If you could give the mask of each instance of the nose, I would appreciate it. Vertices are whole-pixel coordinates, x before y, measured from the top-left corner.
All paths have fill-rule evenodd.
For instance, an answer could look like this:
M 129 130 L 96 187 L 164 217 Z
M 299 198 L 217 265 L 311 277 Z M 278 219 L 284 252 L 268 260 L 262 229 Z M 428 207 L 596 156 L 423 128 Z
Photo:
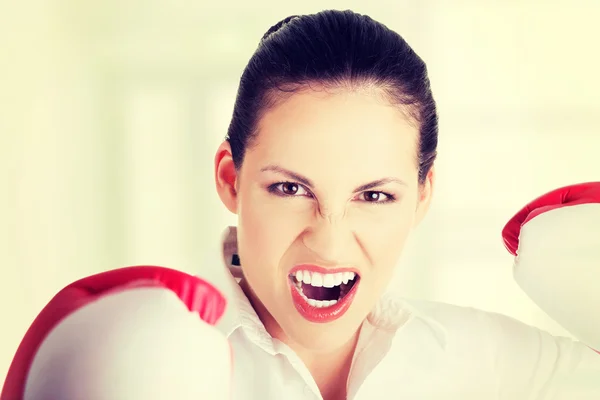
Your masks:
M 345 217 L 344 213 L 319 213 L 314 219 L 312 224 L 304 231 L 302 239 L 305 246 L 312 252 L 323 262 L 334 264 L 338 264 L 349 258 L 352 247 L 355 241 L 354 234 Z

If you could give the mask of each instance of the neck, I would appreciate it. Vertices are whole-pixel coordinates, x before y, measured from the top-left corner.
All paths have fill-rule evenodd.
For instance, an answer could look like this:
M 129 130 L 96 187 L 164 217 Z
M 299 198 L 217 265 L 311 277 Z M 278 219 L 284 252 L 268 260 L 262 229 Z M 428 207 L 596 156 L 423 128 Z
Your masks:
M 258 299 L 245 280 L 241 280 L 240 285 L 269 334 L 284 343 L 293 350 L 298 357 L 302 360 L 314 379 L 324 399 L 346 399 L 346 387 L 354 353 L 358 339 L 359 331 L 355 333 L 349 341 L 330 351 L 318 351 L 304 347 L 290 339 L 281 328 L 277 322 Z
M 292 348 L 305 364 L 313 377 L 322 395 L 323 399 L 347 399 L 347 385 L 354 353 L 358 339 L 358 330 L 347 343 L 331 351 L 323 352 L 317 352 L 297 346 L 290 345 Z

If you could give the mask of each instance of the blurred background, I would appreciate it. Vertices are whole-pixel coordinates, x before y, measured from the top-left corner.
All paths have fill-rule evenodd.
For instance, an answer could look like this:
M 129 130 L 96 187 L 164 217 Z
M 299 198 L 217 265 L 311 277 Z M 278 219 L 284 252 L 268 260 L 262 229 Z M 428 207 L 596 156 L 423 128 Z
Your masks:
M 236 221 L 219 202 L 213 183 L 213 153 L 226 134 L 240 74 L 267 28 L 290 14 L 312 13 L 328 8 L 349 9 L 372 16 L 400 33 L 427 62 L 441 118 L 437 192 L 431 212 L 413 239 L 390 288 L 410 297 L 425 298 L 501 312 L 561 335 L 568 335 L 533 304 L 512 280 L 512 258 L 504 249 L 500 234 L 505 222 L 528 201 L 558 186 L 600 179 L 600 83 L 598 50 L 600 1 L 455 0 L 329 1 L 278 2 L 271 0 L 238 1 L 140 0 L 28 0 L 1 3 L 0 14 L 0 277 L 0 376 L 2 380 L 19 341 L 36 314 L 59 289 L 73 280 L 92 273 L 133 264 L 159 264 L 218 280 L 224 276 L 217 245 L 222 229 Z

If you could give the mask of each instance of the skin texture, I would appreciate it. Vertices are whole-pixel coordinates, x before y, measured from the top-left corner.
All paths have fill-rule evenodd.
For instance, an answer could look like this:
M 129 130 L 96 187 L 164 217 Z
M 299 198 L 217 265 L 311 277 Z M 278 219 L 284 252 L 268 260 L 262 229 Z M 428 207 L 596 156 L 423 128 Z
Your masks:
M 245 277 L 242 286 L 269 333 L 291 347 L 306 364 L 323 393 L 341 389 L 345 395 L 345 385 L 359 328 L 386 288 L 400 257 L 407 238 L 426 213 L 431 197 L 434 173 L 430 172 L 425 184 L 419 186 L 417 159 L 418 128 L 402 109 L 389 103 L 376 88 L 316 90 L 312 87 L 291 95 L 268 110 L 259 122 L 257 139 L 247 150 L 242 167 L 236 172 L 227 141 L 219 147 L 215 159 L 215 176 L 218 193 L 225 206 L 238 216 L 239 253 Z M 289 270 L 302 262 L 328 267 L 355 267 L 361 272 L 357 296 L 345 316 L 329 323 L 311 323 L 302 318 L 294 307 L 288 283 Z M 358 190 L 363 184 L 390 179 L 366 190 Z M 310 181 L 303 183 L 296 174 Z

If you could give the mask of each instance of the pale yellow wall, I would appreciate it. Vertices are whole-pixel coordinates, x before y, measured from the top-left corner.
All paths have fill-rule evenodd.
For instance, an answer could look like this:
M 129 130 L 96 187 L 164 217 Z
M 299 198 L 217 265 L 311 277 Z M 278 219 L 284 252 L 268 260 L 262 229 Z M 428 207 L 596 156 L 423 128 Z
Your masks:
M 593 1 L 372 1 L 317 1 L 291 2 L 256 0 L 251 2 L 153 1 L 120 0 L 88 2 L 76 0 L 24 1 L 0 4 L 0 267 L 3 275 L 0 281 L 0 379 L 4 375 L 20 338 L 40 308 L 65 284 L 83 275 L 132 264 L 150 263 L 171 266 L 219 280 L 219 265 L 205 262 L 210 248 L 225 225 L 236 222 L 220 205 L 212 184 L 212 156 L 227 127 L 240 72 L 265 30 L 284 16 L 330 8 L 352 9 L 369 14 L 402 34 L 428 63 L 441 117 L 437 191 L 433 209 L 409 247 L 393 289 L 407 294 L 503 312 L 559 334 L 566 334 L 531 303 L 511 280 L 511 259 L 502 246 L 499 233 L 505 221 L 527 201 L 557 186 L 600 178 L 600 101 L 600 59 L 597 55 L 599 2 Z

